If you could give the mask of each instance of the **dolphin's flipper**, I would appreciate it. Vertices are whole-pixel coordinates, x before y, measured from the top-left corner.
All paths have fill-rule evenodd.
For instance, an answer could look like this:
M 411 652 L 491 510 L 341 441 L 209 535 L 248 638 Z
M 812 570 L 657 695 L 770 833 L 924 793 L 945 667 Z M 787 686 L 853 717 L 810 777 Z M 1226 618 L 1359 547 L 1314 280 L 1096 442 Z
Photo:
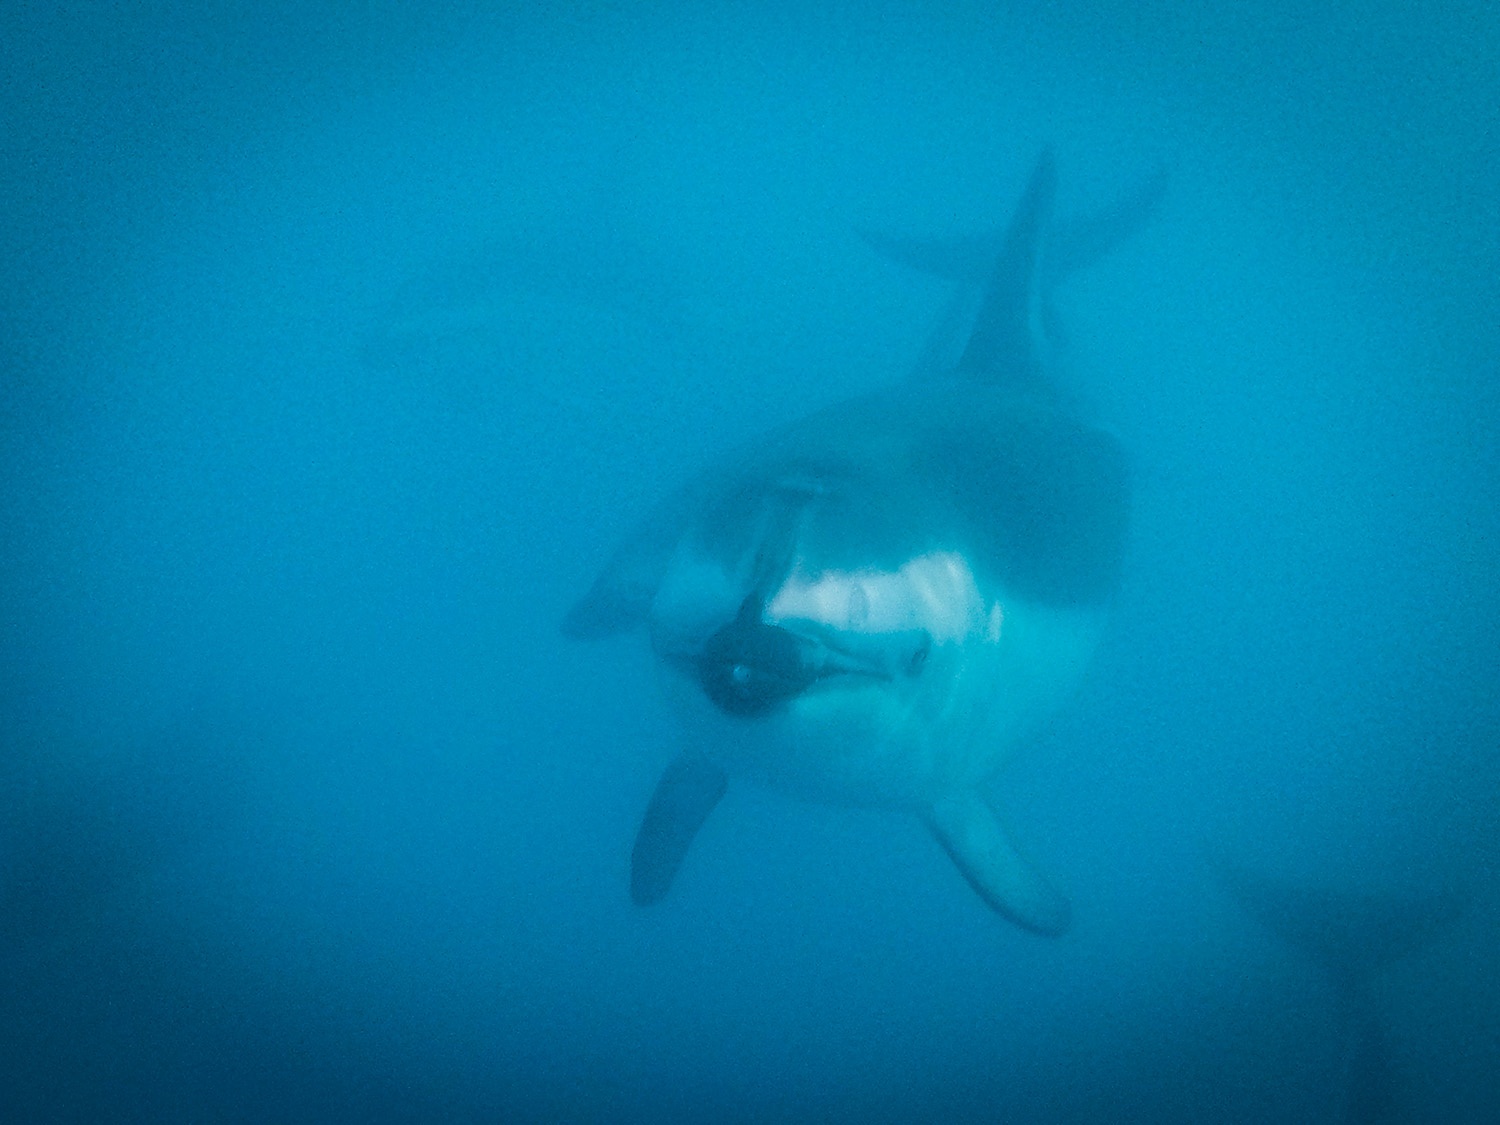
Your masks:
M 690 752 L 680 756 L 667 767 L 654 790 L 637 836 L 632 855 L 631 896 L 636 905 L 647 906 L 659 901 L 667 892 L 696 834 L 726 791 L 727 781 L 724 771 L 700 754 Z
M 929 827 L 975 891 L 998 913 L 1020 926 L 1046 936 L 1059 936 L 1068 928 L 1071 913 L 1069 905 L 1017 852 L 991 809 L 976 792 L 954 794 L 935 803 L 926 813 Z

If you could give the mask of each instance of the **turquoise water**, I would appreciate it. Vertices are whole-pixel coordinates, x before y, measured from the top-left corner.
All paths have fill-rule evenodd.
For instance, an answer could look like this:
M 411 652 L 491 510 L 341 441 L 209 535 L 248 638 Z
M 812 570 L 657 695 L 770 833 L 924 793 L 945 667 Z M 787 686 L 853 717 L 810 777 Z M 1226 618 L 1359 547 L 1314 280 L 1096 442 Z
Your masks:
M 1500 16 L 1488 6 L 1107 4 L 583 5 L 548 13 L 470 6 L 269 4 L 19 8 L 0 18 L 0 325 L 0 1118 L 19 1121 L 1487 1121 L 1499 1102 L 1499 676 Z M 769 427 L 906 375 L 947 300 L 944 285 L 880 259 L 856 232 L 948 237 L 997 229 L 1044 146 L 1057 154 L 1060 216 L 1093 214 L 1165 168 L 1168 190 L 1142 229 L 1055 291 L 1057 380 L 1129 453 L 1135 506 L 1127 569 L 1099 655 L 1071 708 L 994 783 L 992 800 L 1072 900 L 1073 928 L 1056 941 L 1025 934 L 986 910 L 915 820 L 731 786 L 663 903 L 641 911 L 627 897 L 630 848 L 646 800 L 679 740 L 640 636 L 580 646 L 557 628 L 620 537 L 693 471 Z

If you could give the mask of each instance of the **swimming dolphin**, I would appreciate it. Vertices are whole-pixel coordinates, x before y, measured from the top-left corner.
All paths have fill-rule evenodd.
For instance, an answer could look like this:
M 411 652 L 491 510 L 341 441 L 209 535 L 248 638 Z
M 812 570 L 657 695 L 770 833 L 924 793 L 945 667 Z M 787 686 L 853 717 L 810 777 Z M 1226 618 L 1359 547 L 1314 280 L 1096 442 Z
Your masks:
M 905 382 L 794 422 L 739 451 L 662 503 L 614 554 L 589 592 L 566 615 L 564 633 L 589 640 L 645 625 L 671 695 L 688 722 L 692 746 L 665 769 L 646 811 L 632 854 L 631 897 L 644 906 L 664 896 L 695 835 L 734 775 L 821 801 L 896 808 L 920 816 L 985 903 L 1027 930 L 1056 936 L 1069 924 L 1069 905 L 1019 853 L 981 791 L 1003 763 L 1073 692 L 1095 647 L 1122 565 L 1129 503 L 1125 459 L 1113 438 L 1074 415 L 1047 377 L 1037 336 L 1056 174 L 1050 154 L 1042 155 L 1004 236 L 996 241 L 977 310 L 957 358 L 937 370 L 927 361 Z

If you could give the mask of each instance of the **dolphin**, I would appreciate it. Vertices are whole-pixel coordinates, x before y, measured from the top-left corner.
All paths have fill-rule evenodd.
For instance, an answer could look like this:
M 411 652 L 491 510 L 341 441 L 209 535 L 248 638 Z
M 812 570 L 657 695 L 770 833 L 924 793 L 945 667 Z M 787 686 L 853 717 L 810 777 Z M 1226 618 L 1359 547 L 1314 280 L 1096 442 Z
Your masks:
M 1041 935 L 1059 935 L 1069 924 L 1069 903 L 1020 853 L 983 792 L 1000 767 L 1073 693 L 1092 655 L 1119 579 L 1127 536 L 1129 492 L 1125 457 L 1113 437 L 1078 417 L 1049 378 L 1039 337 L 1056 175 L 1050 152 L 1040 156 L 1004 235 L 993 240 L 975 314 L 951 362 L 924 360 L 907 380 L 784 426 L 729 456 L 662 502 L 624 542 L 562 623 L 567 636 L 593 640 L 644 626 L 671 698 L 688 725 L 690 746 L 666 768 L 649 802 L 632 852 L 631 897 L 644 906 L 664 897 L 696 834 L 734 776 L 821 802 L 892 808 L 920 817 L 982 900 L 1011 922 Z M 913 244 L 899 244 L 896 256 L 924 265 Z M 964 261 L 938 272 L 961 274 L 971 267 Z

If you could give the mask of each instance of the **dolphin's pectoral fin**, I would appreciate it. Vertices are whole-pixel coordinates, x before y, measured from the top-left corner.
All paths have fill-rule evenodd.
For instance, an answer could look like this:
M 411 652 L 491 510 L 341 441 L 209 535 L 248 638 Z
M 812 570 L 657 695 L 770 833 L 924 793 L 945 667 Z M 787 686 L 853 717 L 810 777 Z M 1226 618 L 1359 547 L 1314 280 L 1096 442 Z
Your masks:
M 635 904 L 645 907 L 659 901 L 667 892 L 695 836 L 726 790 L 727 780 L 724 771 L 700 754 L 689 752 L 680 756 L 667 767 L 653 792 L 636 839 L 632 855 L 631 896 Z
M 1058 936 L 1068 928 L 1071 913 L 1068 903 L 1017 853 L 992 810 L 977 793 L 962 793 L 939 800 L 928 810 L 926 822 L 969 883 L 991 908 L 1020 926 L 1046 936 Z

